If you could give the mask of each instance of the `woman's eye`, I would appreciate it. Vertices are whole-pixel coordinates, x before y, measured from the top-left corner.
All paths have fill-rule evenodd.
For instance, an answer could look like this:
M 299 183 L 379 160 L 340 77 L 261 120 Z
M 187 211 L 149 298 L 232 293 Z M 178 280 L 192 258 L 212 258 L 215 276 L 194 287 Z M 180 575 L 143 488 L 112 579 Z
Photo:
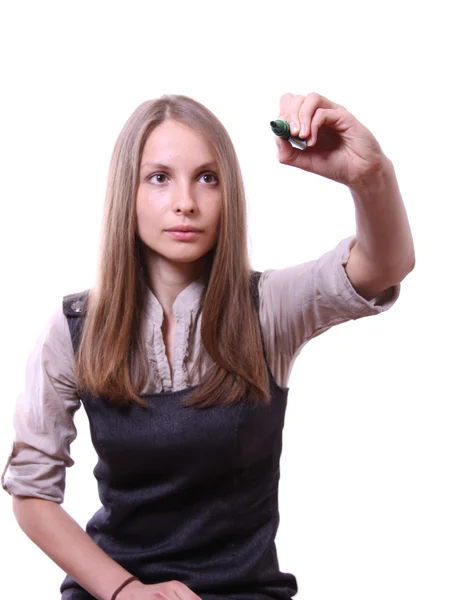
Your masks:
M 218 183 L 218 178 L 216 174 L 214 173 L 205 173 L 201 176 L 204 182 L 209 184 Z
M 149 178 L 149 180 L 154 182 L 157 183 L 165 183 L 166 179 L 166 175 L 162 173 L 156 173 Z

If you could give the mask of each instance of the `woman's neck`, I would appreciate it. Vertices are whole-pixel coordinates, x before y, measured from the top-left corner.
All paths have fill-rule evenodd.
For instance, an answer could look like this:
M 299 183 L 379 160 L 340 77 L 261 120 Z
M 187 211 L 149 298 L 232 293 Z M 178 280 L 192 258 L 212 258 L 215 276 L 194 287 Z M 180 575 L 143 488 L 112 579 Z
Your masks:
M 145 266 L 145 272 L 149 287 L 160 303 L 165 316 L 169 318 L 173 315 L 172 307 L 176 299 L 181 292 L 194 281 L 200 278 L 206 271 L 206 260 L 202 260 L 191 263 L 172 262 L 167 260 L 162 257 L 146 257 Z

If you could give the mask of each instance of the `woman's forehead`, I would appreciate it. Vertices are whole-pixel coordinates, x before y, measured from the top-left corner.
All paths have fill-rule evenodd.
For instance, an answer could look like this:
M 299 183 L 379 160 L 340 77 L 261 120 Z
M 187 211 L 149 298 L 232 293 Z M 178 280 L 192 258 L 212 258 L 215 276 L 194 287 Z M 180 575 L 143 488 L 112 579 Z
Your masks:
M 206 137 L 199 131 L 183 123 L 172 120 L 166 120 L 152 131 L 147 140 L 143 150 L 143 162 L 149 160 L 156 162 L 169 157 L 173 159 L 181 159 L 186 160 L 191 158 L 198 162 L 208 162 L 214 160 L 214 154 L 212 146 Z

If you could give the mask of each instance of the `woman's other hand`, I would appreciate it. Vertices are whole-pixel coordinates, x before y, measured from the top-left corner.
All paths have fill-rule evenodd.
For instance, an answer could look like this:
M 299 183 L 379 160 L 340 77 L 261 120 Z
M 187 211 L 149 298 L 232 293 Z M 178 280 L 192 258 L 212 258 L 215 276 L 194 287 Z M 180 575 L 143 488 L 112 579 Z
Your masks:
M 116 600 L 201 600 L 201 598 L 197 595 L 184 584 L 175 580 L 157 584 L 145 585 L 139 581 L 132 582 L 122 589 L 118 595 Z

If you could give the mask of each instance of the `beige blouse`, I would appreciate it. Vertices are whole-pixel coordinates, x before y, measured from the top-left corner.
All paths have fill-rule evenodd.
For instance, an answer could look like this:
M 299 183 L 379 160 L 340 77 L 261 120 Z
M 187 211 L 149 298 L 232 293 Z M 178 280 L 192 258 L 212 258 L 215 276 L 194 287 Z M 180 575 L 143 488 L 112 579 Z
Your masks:
M 15 440 L 2 477 L 2 486 L 10 494 L 37 497 L 61 503 L 64 497 L 65 481 L 65 468 L 75 464 L 70 454 L 70 445 L 77 435 L 73 417 L 81 402 L 76 390 L 73 351 L 67 321 L 60 307 L 50 319 L 30 355 L 27 363 L 24 392 L 17 399 L 14 415 Z M 340 242 L 335 248 L 317 260 L 282 269 L 263 271 L 259 281 L 259 316 L 265 344 L 266 359 L 273 375 L 280 386 L 287 387 L 292 365 L 303 347 L 308 341 L 337 324 L 386 311 L 393 305 L 400 293 L 400 285 L 395 286 L 370 301 L 357 294 L 346 275 L 345 266 L 356 238 L 350 237 Z M 143 328 L 151 373 L 142 393 L 155 393 L 180 390 L 198 383 L 191 370 L 199 350 L 201 317 L 194 331 L 194 323 L 204 285 L 201 279 L 192 283 L 179 294 L 173 305 L 173 312 L 177 322 L 173 361 L 173 379 L 166 355 L 161 326 L 163 318 L 162 307 L 148 288 Z

